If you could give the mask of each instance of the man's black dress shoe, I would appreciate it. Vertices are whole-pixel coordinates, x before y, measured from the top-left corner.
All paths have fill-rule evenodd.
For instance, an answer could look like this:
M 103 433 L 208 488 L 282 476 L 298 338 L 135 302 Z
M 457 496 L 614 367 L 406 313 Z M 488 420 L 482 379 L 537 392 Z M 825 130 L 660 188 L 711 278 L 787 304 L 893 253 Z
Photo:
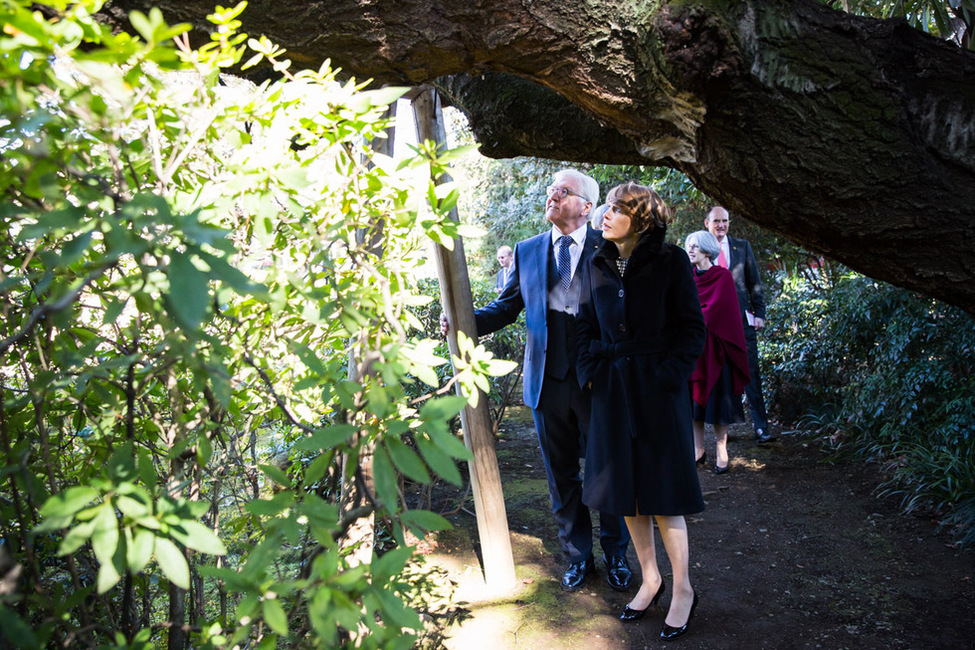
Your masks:
M 642 610 L 636 610 L 629 607 L 629 605 L 625 606 L 623 612 L 620 614 L 619 619 L 624 622 L 629 622 L 636 621 L 642 618 L 649 608 L 656 607 L 665 590 L 665 584 L 662 579 L 660 587 L 648 606 Z
M 625 556 L 604 556 L 603 560 L 607 570 L 607 582 L 615 591 L 624 591 L 628 590 L 631 584 L 633 575 Z
M 566 591 L 575 591 L 581 588 L 587 575 L 592 572 L 594 560 L 592 558 L 583 561 L 571 563 L 563 575 L 561 582 L 561 588 Z
M 670 626 L 665 623 L 661 631 L 660 636 L 660 640 L 670 641 L 678 638 L 686 633 L 691 619 L 693 616 L 698 603 L 698 596 L 695 591 L 692 604 L 687 620 L 683 626 L 677 627 Z
M 755 431 L 754 437 L 758 442 L 763 443 L 769 442 L 773 440 L 774 436 L 765 432 L 763 429 L 759 429 Z

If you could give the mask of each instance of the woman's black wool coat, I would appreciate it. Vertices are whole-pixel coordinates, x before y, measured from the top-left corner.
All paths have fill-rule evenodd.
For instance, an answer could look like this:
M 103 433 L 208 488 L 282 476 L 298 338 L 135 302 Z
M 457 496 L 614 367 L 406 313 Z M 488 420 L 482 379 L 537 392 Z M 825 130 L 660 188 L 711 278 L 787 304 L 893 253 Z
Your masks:
M 602 512 L 624 515 L 646 514 L 676 516 L 699 512 L 705 509 L 696 470 L 688 379 L 705 342 L 705 326 L 688 256 L 681 248 L 664 242 L 665 229 L 658 227 L 644 233 L 632 254 L 622 279 L 617 269 L 618 251 L 614 243 L 605 240 L 590 262 L 588 285 L 583 287 L 578 323 L 578 378 L 583 389 L 591 383 L 592 415 L 587 441 L 583 501 Z

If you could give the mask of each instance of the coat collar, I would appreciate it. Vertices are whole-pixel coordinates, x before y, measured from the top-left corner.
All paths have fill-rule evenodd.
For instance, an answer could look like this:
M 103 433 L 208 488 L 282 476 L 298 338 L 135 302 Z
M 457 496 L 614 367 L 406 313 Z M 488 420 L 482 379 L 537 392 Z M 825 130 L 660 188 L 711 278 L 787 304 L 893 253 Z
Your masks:
M 660 254 L 663 248 L 663 244 L 666 233 L 666 227 L 656 227 L 643 233 L 632 254 L 629 263 L 641 267 L 647 263 L 650 259 Z M 596 257 L 614 261 L 619 258 L 619 252 L 614 243 L 604 239 L 596 253 Z

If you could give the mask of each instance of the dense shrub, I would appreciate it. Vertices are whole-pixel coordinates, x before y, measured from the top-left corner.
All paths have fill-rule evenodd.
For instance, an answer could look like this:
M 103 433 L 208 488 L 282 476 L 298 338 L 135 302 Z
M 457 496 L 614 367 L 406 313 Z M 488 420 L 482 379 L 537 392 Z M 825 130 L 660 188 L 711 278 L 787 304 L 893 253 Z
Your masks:
M 280 48 L 236 32 L 244 5 L 214 11 L 211 42 L 194 50 L 183 36 L 189 25 L 167 26 L 158 10 L 129 16 L 140 37 L 113 33 L 93 17 L 100 0 L 53 3 L 45 14 L 24 0 L 0 4 L 5 53 L 0 65 L 0 277 L 0 647 L 315 647 L 410 648 L 428 626 L 417 610 L 427 609 L 435 581 L 420 575 L 409 540 L 448 525 L 441 516 L 409 507 L 398 488 L 401 474 L 420 484 L 438 477 L 460 485 L 457 461 L 471 457 L 447 426 L 467 399 L 439 393 L 437 342 L 421 338 L 409 308 L 424 303 L 415 282 L 426 240 L 443 243 L 460 232 L 448 212 L 458 196 L 454 185 L 433 185 L 450 155 L 425 142 L 403 166 L 375 153 L 367 143 L 386 136 L 386 110 L 404 89 L 365 90 L 353 81 L 340 82 L 330 67 L 292 72 Z M 273 65 L 277 78 L 254 88 L 224 75 L 245 56 Z M 468 383 L 487 383 L 482 370 L 490 360 L 469 351 Z M 374 515 L 389 543 L 369 545 Z M 416 183 L 415 168 L 426 171 L 430 183 Z
M 831 450 L 882 463 L 887 477 L 880 493 L 898 497 L 905 511 L 936 511 L 962 542 L 975 542 L 975 321 L 963 311 L 922 296 L 846 271 L 827 274 L 826 269 L 786 280 L 781 294 L 771 307 L 762 353 L 768 398 L 783 419 L 813 425 Z
M 525 340 L 524 311 L 513 324 L 489 335 L 481 338 L 480 342 L 495 358 L 514 361 L 518 366 L 509 373 L 490 377 L 489 406 L 495 433 L 507 407 L 521 403 L 521 380 Z M 430 302 L 413 311 L 423 326 L 423 335 L 432 338 L 441 338 L 439 321 L 441 312 L 439 283 L 434 279 L 424 279 L 419 282 L 418 287 L 422 294 L 430 298 Z M 471 287 L 474 308 L 486 305 L 496 297 L 493 285 L 493 278 L 471 280 Z M 434 352 L 440 358 L 450 358 L 446 341 L 442 339 Z M 450 367 L 446 365 L 437 368 L 442 383 L 449 379 Z

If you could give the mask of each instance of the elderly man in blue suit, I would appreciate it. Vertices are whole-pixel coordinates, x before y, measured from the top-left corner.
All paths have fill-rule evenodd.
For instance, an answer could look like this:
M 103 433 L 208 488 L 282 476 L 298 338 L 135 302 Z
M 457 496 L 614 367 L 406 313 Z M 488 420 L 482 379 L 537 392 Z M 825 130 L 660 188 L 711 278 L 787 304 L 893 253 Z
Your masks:
M 477 335 L 489 334 L 514 322 L 522 310 L 526 311 L 527 339 L 524 358 L 523 398 L 532 411 L 548 481 L 552 509 L 557 523 L 560 545 L 570 563 L 561 580 L 563 590 L 577 591 L 594 568 L 592 525 L 588 508 L 582 501 L 582 477 L 579 467 L 590 418 L 590 394 L 580 388 L 576 378 L 576 325 L 581 289 L 590 258 L 601 239 L 601 234 L 589 227 L 587 218 L 599 199 L 598 182 L 577 170 L 558 171 L 548 189 L 544 215 L 554 228 L 515 245 L 513 272 L 501 294 L 491 303 L 475 311 Z M 621 516 L 600 514 L 600 540 L 609 585 L 620 592 L 628 589 L 633 578 L 625 555 L 630 536 Z
M 773 437 L 769 430 L 760 374 L 757 340 L 757 332 L 764 328 L 766 308 L 759 270 L 749 241 L 728 236 L 730 221 L 729 212 L 721 206 L 715 206 L 706 215 L 705 226 L 718 241 L 722 250 L 715 263 L 730 270 L 736 286 L 745 335 L 749 363 L 750 381 L 745 390 L 754 427 L 754 437 L 761 442 L 771 441 Z

